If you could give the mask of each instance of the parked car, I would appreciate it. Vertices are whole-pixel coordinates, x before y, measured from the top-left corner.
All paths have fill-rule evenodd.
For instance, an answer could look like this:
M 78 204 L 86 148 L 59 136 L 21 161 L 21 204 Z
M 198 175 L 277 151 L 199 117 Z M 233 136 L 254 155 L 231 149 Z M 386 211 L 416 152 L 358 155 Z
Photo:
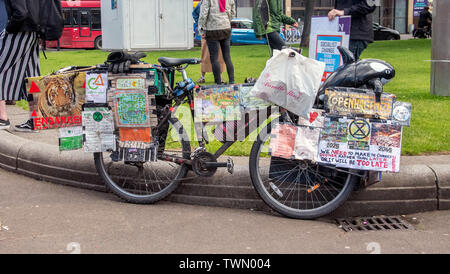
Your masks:
M 231 39 L 231 44 L 235 45 L 238 44 L 268 44 L 265 38 L 260 40 L 255 37 L 254 31 L 252 27 L 252 20 L 245 18 L 234 18 L 231 23 L 232 28 Z M 197 46 L 201 44 L 201 38 L 198 33 L 196 26 L 194 26 L 195 35 L 194 38 L 194 44 Z M 281 39 L 285 40 L 284 34 L 280 33 Z
M 256 38 L 252 25 L 253 25 L 253 21 L 247 18 L 234 18 L 231 23 L 232 29 L 231 40 L 231 44 L 268 44 L 265 38 L 260 40 Z M 285 41 L 286 40 L 283 34 L 280 33 L 281 38 Z
M 374 36 L 374 40 L 400 40 L 400 33 L 396 30 L 386 27 L 382 26 L 377 23 L 373 23 Z

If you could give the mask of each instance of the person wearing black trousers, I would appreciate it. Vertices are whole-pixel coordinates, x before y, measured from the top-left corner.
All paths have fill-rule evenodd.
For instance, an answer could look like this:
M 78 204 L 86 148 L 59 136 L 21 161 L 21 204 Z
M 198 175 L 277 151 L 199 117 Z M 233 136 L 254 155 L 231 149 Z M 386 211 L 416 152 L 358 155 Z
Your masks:
M 354 54 L 355 60 L 358 60 L 361 54 L 368 44 L 373 42 L 374 38 L 372 14 L 376 8 L 375 1 L 371 0 L 335 0 L 335 8 L 328 13 L 329 20 L 333 20 L 337 16 L 351 15 L 351 22 L 350 39 L 349 50 Z

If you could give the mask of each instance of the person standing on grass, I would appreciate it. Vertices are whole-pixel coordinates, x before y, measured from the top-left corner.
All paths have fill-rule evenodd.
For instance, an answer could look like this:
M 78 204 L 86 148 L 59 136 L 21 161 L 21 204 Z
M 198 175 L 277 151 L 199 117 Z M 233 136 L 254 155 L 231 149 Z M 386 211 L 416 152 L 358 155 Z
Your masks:
M 8 22 L 5 29 L 0 33 L 0 129 L 6 129 L 10 127 L 10 122 L 7 116 L 6 109 L 6 100 L 14 100 L 16 101 L 27 98 L 27 96 L 24 79 L 27 77 L 40 76 L 39 48 L 37 30 L 37 24 L 39 16 L 40 1 L 14 0 L 5 0 Z M 33 123 L 31 118 L 28 121 L 20 125 L 15 126 L 15 130 L 27 132 L 33 132 Z
M 231 21 L 235 14 L 235 4 L 234 0 L 203 0 L 200 12 L 198 24 L 199 24 L 199 32 L 206 41 L 209 51 L 213 74 L 215 83 L 219 85 L 222 84 L 220 64 L 218 60 L 219 46 L 222 51 L 222 56 L 225 62 L 229 79 L 229 84 L 234 84 L 234 68 L 230 54 L 231 28 Z
M 281 0 L 257 0 L 253 9 L 253 27 L 255 35 L 258 39 L 262 39 L 263 37 L 267 37 L 268 43 L 271 49 L 281 50 L 286 44 L 280 36 L 280 29 L 282 25 L 290 25 L 296 28 L 298 27 L 298 23 L 292 17 L 286 16 L 283 12 L 283 4 Z
M 432 16 L 429 10 L 429 8 L 427 5 L 422 12 L 420 14 L 418 25 L 419 28 L 422 28 L 431 29 L 432 21 Z
M 368 44 L 373 42 L 374 38 L 372 14 L 375 11 L 376 7 L 372 0 L 335 0 L 335 8 L 328 13 L 329 20 L 333 20 L 337 16 L 351 15 L 351 24 L 350 37 L 349 50 L 354 54 L 355 60 L 359 59 L 361 54 Z
M 211 64 L 209 51 L 206 42 L 206 41 L 202 36 L 201 41 L 201 77 L 195 82 L 200 83 L 205 83 L 205 74 L 208 72 L 212 72 L 212 66 Z M 195 8 L 192 13 L 192 14 L 194 21 L 198 29 L 198 20 L 199 18 L 202 1 L 200 1 Z M 218 56 L 218 60 L 220 64 L 220 67 L 221 73 L 226 70 L 226 65 L 223 59 L 221 49 L 219 48 Z

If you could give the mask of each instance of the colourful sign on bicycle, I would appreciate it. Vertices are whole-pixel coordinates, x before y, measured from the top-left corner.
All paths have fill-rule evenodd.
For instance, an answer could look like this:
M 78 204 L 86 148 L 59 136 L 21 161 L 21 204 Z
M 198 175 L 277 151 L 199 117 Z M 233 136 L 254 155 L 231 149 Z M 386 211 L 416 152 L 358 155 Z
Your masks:
M 107 73 L 87 73 L 86 76 L 86 102 L 101 103 L 106 103 L 106 93 L 108 89 L 108 78 Z
M 69 73 L 57 75 L 52 75 L 26 78 L 26 88 L 30 97 L 30 109 L 34 123 L 34 130 L 40 130 L 67 127 L 80 126 L 82 122 L 81 113 L 82 106 L 85 102 L 85 87 L 84 89 L 85 75 L 84 71 L 76 73 Z
M 114 105 L 116 121 L 116 125 L 119 127 L 150 127 L 150 123 L 148 102 L 148 98 L 147 94 L 145 90 L 133 91 L 127 91 L 117 90 L 114 94 Z
M 200 88 L 195 94 L 194 102 L 195 118 L 195 122 L 217 122 L 233 120 L 240 120 L 241 116 L 240 105 L 240 101 L 239 85 L 228 85 L 226 86 L 205 86 Z
M 381 94 L 380 102 L 376 102 L 375 93 L 371 92 L 354 89 L 334 90 L 328 89 L 326 92 L 325 104 L 328 111 L 332 114 L 345 116 L 349 115 L 354 116 L 359 116 L 371 118 L 374 117 L 384 119 L 391 119 L 393 106 L 395 98 L 395 95 L 385 93 Z
M 335 165 L 338 167 L 368 170 L 398 172 L 400 165 L 402 126 L 388 121 L 384 123 L 373 123 L 366 119 L 350 119 L 342 118 L 338 120 L 332 120 L 326 117 L 325 126 L 321 133 L 318 154 L 319 162 Z

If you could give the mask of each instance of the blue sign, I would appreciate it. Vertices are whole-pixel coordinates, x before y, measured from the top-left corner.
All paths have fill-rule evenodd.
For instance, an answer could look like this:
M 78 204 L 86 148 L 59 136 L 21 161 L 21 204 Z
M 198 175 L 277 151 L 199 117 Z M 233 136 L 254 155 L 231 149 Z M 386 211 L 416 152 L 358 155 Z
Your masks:
M 316 60 L 326 63 L 325 73 L 330 73 L 336 70 L 340 65 L 340 54 L 338 50 L 337 51 L 337 46 L 341 46 L 344 38 L 340 35 L 317 35 L 316 56 Z

